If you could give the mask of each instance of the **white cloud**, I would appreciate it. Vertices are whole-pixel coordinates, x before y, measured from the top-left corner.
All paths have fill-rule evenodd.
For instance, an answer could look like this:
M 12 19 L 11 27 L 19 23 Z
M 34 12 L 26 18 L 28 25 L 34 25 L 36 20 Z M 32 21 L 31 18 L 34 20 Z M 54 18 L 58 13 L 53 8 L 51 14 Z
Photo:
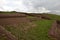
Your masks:
M 59 4 L 60 4 L 60 0 L 38 0 L 38 1 L 37 0 L 0 0 L 0 11 L 18 11 L 19 12 L 21 11 L 21 12 L 28 12 L 31 13 L 31 12 L 35 12 L 35 13 L 47 13 L 47 12 L 51 12 L 51 11 L 49 11 L 49 10 L 55 10 L 55 9 L 58 10 L 59 9 L 60 12 L 60 9 L 59 9 L 60 8 L 60 5 Z M 48 9 L 50 9 L 48 10 Z
M 33 0 L 29 1 L 29 0 L 0 0 L 0 11 L 19 11 L 20 12 L 21 11 L 21 12 L 35 12 L 36 13 L 36 12 L 42 13 L 42 12 L 51 12 L 45 9 L 44 7 L 39 7 L 39 8 L 36 8 L 34 7 L 34 3 L 33 3 L 34 1 Z M 27 3 L 25 4 L 25 3 Z M 26 5 L 27 4 L 27 5 Z

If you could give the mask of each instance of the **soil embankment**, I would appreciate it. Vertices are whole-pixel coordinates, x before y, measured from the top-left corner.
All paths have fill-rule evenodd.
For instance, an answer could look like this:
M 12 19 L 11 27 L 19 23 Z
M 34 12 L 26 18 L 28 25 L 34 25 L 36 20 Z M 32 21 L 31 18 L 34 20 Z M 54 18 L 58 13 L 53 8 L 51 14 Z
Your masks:
M 51 28 L 49 32 L 50 37 L 56 40 L 60 40 L 60 21 L 56 20 L 55 19 L 54 23 L 53 23 Z

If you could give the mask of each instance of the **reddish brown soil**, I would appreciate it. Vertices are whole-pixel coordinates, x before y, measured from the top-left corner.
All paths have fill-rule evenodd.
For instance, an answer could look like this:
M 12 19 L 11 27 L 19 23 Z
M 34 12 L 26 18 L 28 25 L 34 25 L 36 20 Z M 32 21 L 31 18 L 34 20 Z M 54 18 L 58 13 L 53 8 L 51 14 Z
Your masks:
M 24 17 L 19 18 L 19 17 L 15 18 L 0 18 L 0 25 L 4 24 L 2 25 L 7 24 L 18 24 L 24 22 L 28 22 L 28 19 Z
M 42 15 L 41 16 L 42 19 L 46 19 L 51 20 L 51 19 L 48 15 L 44 14 Z
M 49 32 L 49 35 L 52 37 L 50 38 L 54 38 L 54 40 L 60 40 L 60 21 L 54 21 L 54 23 L 53 23 L 51 28 Z

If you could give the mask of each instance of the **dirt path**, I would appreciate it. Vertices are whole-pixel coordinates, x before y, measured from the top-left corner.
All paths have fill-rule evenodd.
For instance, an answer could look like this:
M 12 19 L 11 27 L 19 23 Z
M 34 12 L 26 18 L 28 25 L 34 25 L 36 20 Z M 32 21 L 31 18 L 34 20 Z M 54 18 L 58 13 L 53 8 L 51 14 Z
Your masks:
M 50 35 L 52 39 L 56 40 L 60 40 L 60 21 L 54 21 L 54 23 L 53 23 L 51 28 L 49 32 L 49 36 Z

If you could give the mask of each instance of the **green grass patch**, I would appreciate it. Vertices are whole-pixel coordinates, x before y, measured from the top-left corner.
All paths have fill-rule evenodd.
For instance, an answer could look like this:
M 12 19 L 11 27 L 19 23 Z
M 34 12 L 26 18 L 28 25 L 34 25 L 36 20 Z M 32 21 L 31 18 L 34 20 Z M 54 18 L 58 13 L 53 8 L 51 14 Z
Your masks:
M 26 37 L 27 37 L 27 40 L 29 39 L 32 40 L 51 40 L 48 36 L 48 32 L 50 28 L 53 21 L 54 20 L 42 20 L 34 22 L 38 25 L 36 27 L 31 29 L 32 30 L 29 30 Z
M 60 15 L 48 14 L 47 14 L 51 19 L 56 20 L 60 20 Z
M 0 35 L 0 40 L 7 40 L 7 37 L 3 35 Z

